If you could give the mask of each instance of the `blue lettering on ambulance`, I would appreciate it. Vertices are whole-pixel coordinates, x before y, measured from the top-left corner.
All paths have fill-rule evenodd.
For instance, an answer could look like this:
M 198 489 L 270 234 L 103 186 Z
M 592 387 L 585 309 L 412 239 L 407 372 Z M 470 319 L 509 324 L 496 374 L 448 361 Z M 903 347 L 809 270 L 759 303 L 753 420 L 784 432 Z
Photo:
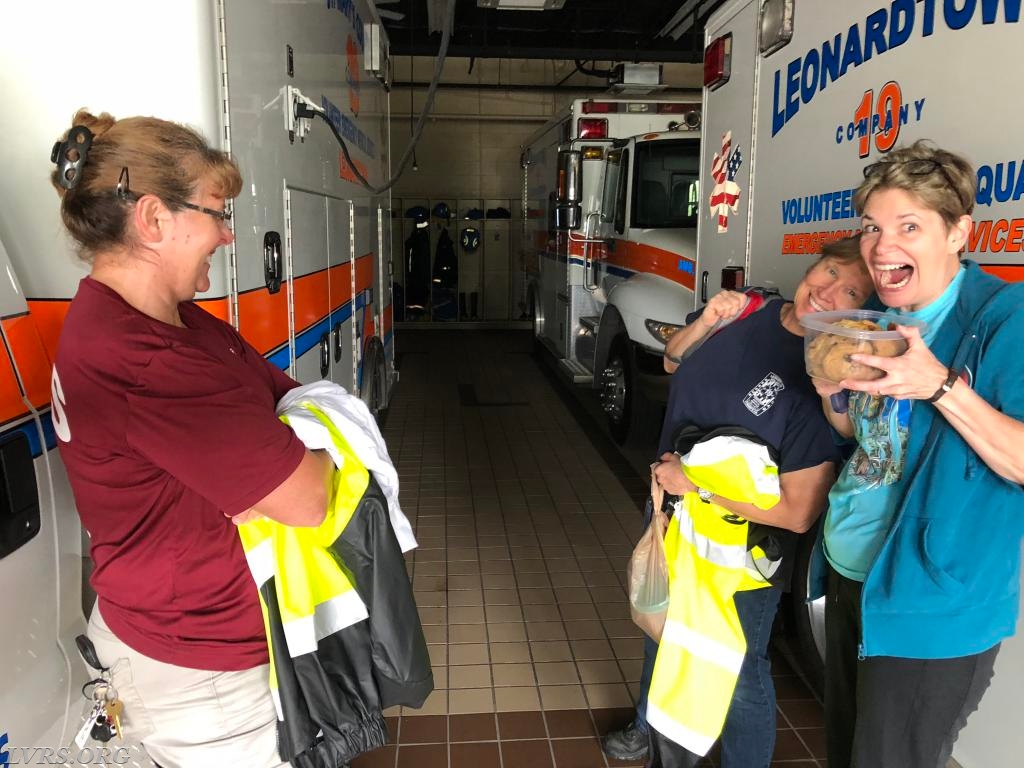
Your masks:
M 874 56 L 881 56 L 908 41 L 918 24 L 922 38 L 933 34 L 936 17 L 936 3 L 941 2 L 941 20 L 949 30 L 958 31 L 978 20 L 987 25 L 998 23 L 1001 8 L 1003 22 L 1014 25 L 1020 21 L 1022 0 L 905 0 L 893 0 L 890 4 L 869 13 L 861 24 L 853 24 L 848 29 L 786 64 L 784 78 L 781 69 L 775 70 L 773 82 L 772 136 L 776 135 L 798 114 L 801 103 L 807 104 L 831 82 L 836 81 Z M 919 116 L 923 101 L 915 104 Z
M 361 149 L 369 157 L 375 157 L 375 143 L 361 131 L 355 123 L 325 96 L 321 96 L 321 104 L 329 121 L 335 127 L 345 140 L 353 143 Z
M 840 71 L 840 77 L 844 76 L 850 67 L 855 67 L 860 65 L 863 61 L 863 56 L 859 29 L 856 25 L 852 25 L 848 31 Z
M 801 197 L 788 199 L 781 201 L 781 209 L 783 224 L 787 225 L 852 218 L 855 214 L 852 203 L 852 198 L 855 190 L 851 188 Z
M 1019 164 L 1015 159 L 1006 163 L 1000 162 L 993 167 L 989 165 L 980 165 L 977 171 L 977 186 L 976 203 L 983 205 L 991 205 L 995 202 L 1004 203 L 1011 201 L 1015 202 L 1024 197 L 1024 159 Z
M 904 44 L 910 37 L 912 31 L 915 5 L 913 0 L 898 0 L 892 4 L 890 15 L 890 26 L 888 44 L 890 50 Z
M 821 58 L 821 78 L 819 90 L 824 90 L 829 80 L 835 81 L 839 79 L 839 75 L 841 42 L 841 34 L 837 34 L 831 42 L 826 40 L 822 45 Z
M 866 30 L 864 40 L 864 61 L 871 60 L 873 48 L 879 54 L 883 54 L 887 49 L 885 30 L 888 14 L 886 9 L 882 8 L 868 16 L 866 20 Z
M 932 35 L 934 31 L 934 0 L 923 0 L 924 14 L 922 20 L 922 36 L 925 37 Z
M 803 70 L 801 80 L 801 97 L 804 103 L 808 102 L 813 98 L 819 75 L 819 57 L 817 49 L 812 49 L 804 58 Z

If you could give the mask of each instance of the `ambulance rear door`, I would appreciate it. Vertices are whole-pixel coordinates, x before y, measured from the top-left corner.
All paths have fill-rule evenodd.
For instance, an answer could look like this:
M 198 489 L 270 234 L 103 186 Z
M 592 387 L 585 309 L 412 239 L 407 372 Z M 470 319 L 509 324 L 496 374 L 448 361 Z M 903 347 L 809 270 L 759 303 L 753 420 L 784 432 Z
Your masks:
M 696 254 L 695 289 L 697 308 L 721 289 L 723 270 L 727 268 L 749 270 L 752 169 L 758 160 L 759 149 L 753 141 L 755 86 L 758 64 L 757 50 L 758 2 L 744 1 L 725 4 L 708 22 L 705 32 L 706 55 L 722 63 L 721 81 L 705 89 L 703 104 L 703 126 L 701 142 L 700 187 L 701 194 Z

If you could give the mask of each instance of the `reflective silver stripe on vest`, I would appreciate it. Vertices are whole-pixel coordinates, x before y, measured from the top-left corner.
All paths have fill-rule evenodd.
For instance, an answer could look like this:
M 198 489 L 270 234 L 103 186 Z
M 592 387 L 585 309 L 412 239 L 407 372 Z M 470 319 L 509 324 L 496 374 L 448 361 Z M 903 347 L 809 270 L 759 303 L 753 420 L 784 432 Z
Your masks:
M 738 674 L 744 658 L 744 651 L 739 651 L 716 640 L 696 632 L 684 624 L 671 620 L 665 623 L 661 643 L 669 642 L 685 649 L 695 656 L 707 662 Z
M 262 587 L 276 572 L 275 558 L 272 539 L 268 536 L 251 549 L 245 552 L 247 562 L 257 587 Z
M 283 628 L 290 656 L 294 658 L 309 653 L 315 652 L 319 641 L 339 631 L 368 617 L 367 609 L 355 589 L 350 590 L 315 606 L 313 615 L 294 619 L 283 623 Z
M 722 544 L 697 531 L 693 520 L 686 511 L 681 502 L 676 502 L 674 516 L 678 521 L 679 530 L 681 538 L 689 543 L 695 548 L 697 556 L 713 564 L 726 568 L 736 569 L 745 567 L 747 559 L 747 551 L 745 546 Z
M 646 718 L 648 725 L 677 744 L 697 755 L 706 755 L 717 740 L 717 735 L 713 736 L 699 733 L 681 724 L 670 715 L 649 701 L 647 707 Z
M 781 559 L 772 560 L 764 556 L 755 556 L 754 549 L 747 552 L 746 565 L 746 569 L 748 576 L 760 582 L 767 583 L 770 579 L 780 568 L 782 563 Z M 756 547 L 757 552 L 763 551 Z

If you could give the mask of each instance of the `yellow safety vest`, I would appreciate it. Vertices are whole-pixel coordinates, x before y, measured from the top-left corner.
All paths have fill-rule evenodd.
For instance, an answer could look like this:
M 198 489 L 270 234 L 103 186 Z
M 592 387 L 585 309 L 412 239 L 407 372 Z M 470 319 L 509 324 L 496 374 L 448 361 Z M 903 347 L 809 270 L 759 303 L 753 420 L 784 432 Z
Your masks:
M 648 723 L 661 734 L 695 754 L 706 755 L 722 731 L 747 646 L 733 598 L 737 590 L 768 586 L 765 578 L 749 570 L 748 524 L 717 504 L 702 502 L 694 492 L 678 500 L 664 540 L 669 573 L 669 605 L 651 682 L 647 714 Z M 699 443 L 682 459 L 684 473 L 696 485 L 730 499 L 752 503 L 764 510 L 773 507 L 780 498 L 778 470 L 766 447 L 740 437 L 726 436 Z
M 366 606 L 358 595 L 344 566 L 327 548 L 341 536 L 369 485 L 369 474 L 332 422 L 313 403 L 302 404 L 326 426 L 344 462 L 333 473 L 331 496 L 324 521 L 316 528 L 288 526 L 264 517 L 238 526 L 238 531 L 251 573 L 259 590 L 268 646 L 271 642 L 268 608 L 263 592 L 271 578 L 289 654 L 293 658 L 316 651 L 318 641 L 368 617 Z M 270 685 L 279 720 L 283 720 L 271 647 Z

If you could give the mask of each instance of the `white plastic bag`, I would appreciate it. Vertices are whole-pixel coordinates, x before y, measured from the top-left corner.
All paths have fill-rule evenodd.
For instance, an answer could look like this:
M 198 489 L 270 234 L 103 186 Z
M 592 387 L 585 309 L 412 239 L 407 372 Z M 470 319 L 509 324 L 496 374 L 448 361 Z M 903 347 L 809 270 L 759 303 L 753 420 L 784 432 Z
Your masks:
M 668 570 L 664 546 L 664 538 L 669 520 L 662 510 L 664 492 L 652 474 L 651 495 L 653 509 L 651 522 L 640 538 L 630 559 L 628 576 L 630 604 L 632 619 L 648 636 L 657 641 L 661 638 L 669 603 Z

